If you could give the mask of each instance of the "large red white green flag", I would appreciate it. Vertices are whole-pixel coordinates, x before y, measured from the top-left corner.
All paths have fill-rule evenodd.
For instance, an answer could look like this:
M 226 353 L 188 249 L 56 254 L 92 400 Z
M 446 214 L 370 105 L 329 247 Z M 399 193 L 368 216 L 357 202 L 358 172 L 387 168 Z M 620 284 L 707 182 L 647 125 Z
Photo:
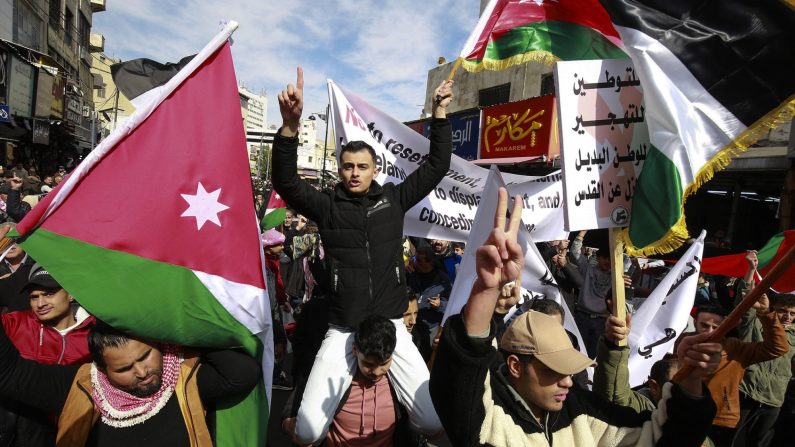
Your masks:
M 218 446 L 264 445 L 267 429 L 272 358 L 271 320 L 265 286 L 258 224 L 254 210 L 245 138 L 229 39 L 237 24 L 232 22 L 168 82 L 158 88 L 126 123 L 101 143 L 58 188 L 49 194 L 17 226 L 24 248 L 38 261 L 93 314 L 117 328 L 145 338 L 199 347 L 240 347 L 263 360 L 264 382 L 241 401 L 218 408 L 216 437 Z
M 621 47 L 620 38 L 606 12 L 597 0 L 491 0 L 481 14 L 480 19 L 461 52 L 462 65 L 467 71 L 500 70 L 530 61 L 551 64 L 558 60 L 618 59 L 628 57 Z
M 684 213 L 686 199 L 741 153 L 772 129 L 791 120 L 795 113 L 795 8 L 790 0 L 709 0 L 672 2 L 668 0 L 601 0 L 622 39 L 644 89 L 645 114 L 651 144 L 633 196 L 630 227 L 621 234 L 628 253 L 638 256 L 673 251 L 689 237 Z

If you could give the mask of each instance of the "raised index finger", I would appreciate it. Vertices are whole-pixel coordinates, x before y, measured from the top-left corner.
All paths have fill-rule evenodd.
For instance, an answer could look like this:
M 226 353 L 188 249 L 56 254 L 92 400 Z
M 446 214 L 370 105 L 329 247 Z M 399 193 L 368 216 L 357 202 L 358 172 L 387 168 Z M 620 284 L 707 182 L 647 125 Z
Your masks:
M 302 66 L 298 66 L 297 69 L 297 75 L 296 88 L 300 90 L 302 90 L 304 85 L 303 72 Z

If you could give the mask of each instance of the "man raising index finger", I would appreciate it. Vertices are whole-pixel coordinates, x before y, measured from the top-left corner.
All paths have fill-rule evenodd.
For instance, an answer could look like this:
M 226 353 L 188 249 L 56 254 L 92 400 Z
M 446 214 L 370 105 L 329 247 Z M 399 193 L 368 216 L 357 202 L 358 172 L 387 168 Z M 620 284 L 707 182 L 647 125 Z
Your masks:
M 297 176 L 297 134 L 303 106 L 303 71 L 298 67 L 296 85 L 290 85 L 278 95 L 283 125 L 273 140 L 273 186 L 290 206 L 317 223 L 325 252 L 325 263 L 329 287 L 329 328 L 309 376 L 295 423 L 296 438 L 303 443 L 315 443 L 324 437 L 342 397 L 351 384 L 356 368 L 351 346 L 355 329 L 369 314 L 391 319 L 398 330 L 393 366 L 389 371 L 389 379 L 394 382 L 398 400 L 408 409 L 412 427 L 423 434 L 434 435 L 442 429 L 427 390 L 428 371 L 423 359 L 405 328 L 402 317 L 406 306 L 406 278 L 402 244 L 404 214 L 430 193 L 448 172 L 452 150 L 452 132 L 445 110 L 453 99 L 453 81 L 442 82 L 435 92 L 443 99 L 434 103 L 428 158 L 399 184 L 388 183 L 381 185 L 376 180 L 379 173 L 376 149 L 367 141 L 350 141 L 339 148 L 339 181 L 333 190 L 318 191 Z

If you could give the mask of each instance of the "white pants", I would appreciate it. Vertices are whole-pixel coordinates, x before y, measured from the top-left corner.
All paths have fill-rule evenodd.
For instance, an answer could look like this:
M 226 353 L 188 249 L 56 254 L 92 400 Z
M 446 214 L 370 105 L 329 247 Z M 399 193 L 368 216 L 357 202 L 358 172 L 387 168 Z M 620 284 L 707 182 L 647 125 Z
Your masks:
M 303 443 L 314 443 L 324 438 L 344 394 L 350 386 L 358 365 L 352 351 L 354 331 L 340 326 L 330 325 L 313 365 L 303 396 L 296 420 L 296 436 Z M 397 341 L 388 375 L 399 402 L 408 410 L 410 423 L 415 431 L 430 436 L 437 435 L 443 428 L 434 408 L 429 393 L 429 371 L 405 326 L 402 319 L 394 319 L 397 335 Z

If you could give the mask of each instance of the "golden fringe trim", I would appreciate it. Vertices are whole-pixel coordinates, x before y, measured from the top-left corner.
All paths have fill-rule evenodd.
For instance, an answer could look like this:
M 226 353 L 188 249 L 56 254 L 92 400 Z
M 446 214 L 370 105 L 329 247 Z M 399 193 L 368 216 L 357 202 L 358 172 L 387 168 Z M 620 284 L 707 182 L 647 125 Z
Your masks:
M 795 9 L 795 0 L 783 0 L 784 3 L 788 6 L 793 9 Z
M 548 51 L 538 50 L 528 52 L 512 56 L 506 59 L 498 60 L 485 59 L 480 62 L 475 62 L 464 59 L 461 65 L 466 71 L 475 73 L 487 70 L 496 71 L 503 70 L 515 65 L 519 65 L 528 62 L 538 62 L 547 65 L 551 65 L 560 60 L 560 59 Z
M 631 256 L 644 256 L 667 253 L 677 249 L 689 238 L 686 225 L 684 205 L 688 197 L 692 195 L 705 183 L 712 179 L 716 172 L 720 171 L 730 164 L 733 158 L 745 151 L 769 131 L 790 120 L 795 116 L 795 95 L 793 95 L 776 108 L 758 120 L 732 141 L 714 155 L 697 173 L 693 182 L 684 189 L 679 219 L 666 233 L 662 238 L 642 248 L 636 247 L 631 241 L 628 228 L 623 228 L 618 237 L 624 244 L 627 253 Z

